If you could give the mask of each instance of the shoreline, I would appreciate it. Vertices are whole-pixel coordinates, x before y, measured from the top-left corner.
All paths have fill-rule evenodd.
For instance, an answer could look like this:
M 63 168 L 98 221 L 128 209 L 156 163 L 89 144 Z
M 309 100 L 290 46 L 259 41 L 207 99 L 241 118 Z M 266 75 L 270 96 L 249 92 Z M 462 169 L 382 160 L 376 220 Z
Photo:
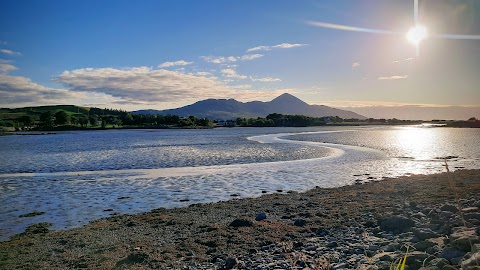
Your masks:
M 472 258 L 480 258 L 480 238 L 480 170 L 462 170 L 453 172 L 430 175 L 416 175 L 336 188 L 316 188 L 303 193 L 270 194 L 255 198 L 235 199 L 214 203 L 194 204 L 187 207 L 168 209 L 161 208 L 135 215 L 118 215 L 94 221 L 82 227 L 67 230 L 49 231 L 48 224 L 33 225 L 24 233 L 14 236 L 8 241 L 0 242 L 0 269 L 55 269 L 74 268 L 97 269 L 129 269 L 137 265 L 141 269 L 267 269 L 296 267 L 300 269 L 328 264 L 333 269 L 388 269 L 393 261 L 405 254 L 404 245 L 410 244 L 408 265 L 413 269 L 418 269 L 420 262 L 437 267 L 442 264 L 458 268 L 462 265 L 472 264 Z

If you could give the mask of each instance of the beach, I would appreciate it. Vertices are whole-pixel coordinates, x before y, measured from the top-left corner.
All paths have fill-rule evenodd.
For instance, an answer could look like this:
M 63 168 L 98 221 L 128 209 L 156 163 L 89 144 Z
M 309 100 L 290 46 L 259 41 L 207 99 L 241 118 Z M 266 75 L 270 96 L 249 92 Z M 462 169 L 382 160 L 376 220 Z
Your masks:
M 430 175 L 417 175 L 334 188 L 316 188 L 303 193 L 283 191 L 255 198 L 237 199 L 222 202 L 191 205 L 187 207 L 168 209 L 156 209 L 145 213 L 133 215 L 118 215 L 94 221 L 80 228 L 50 231 L 45 223 L 30 226 L 25 232 L 0 243 L 0 269 L 387 269 L 405 255 L 408 245 L 407 262 L 408 269 L 443 269 L 448 266 L 457 269 L 478 269 L 480 224 L 480 170 L 461 170 L 452 172 Z

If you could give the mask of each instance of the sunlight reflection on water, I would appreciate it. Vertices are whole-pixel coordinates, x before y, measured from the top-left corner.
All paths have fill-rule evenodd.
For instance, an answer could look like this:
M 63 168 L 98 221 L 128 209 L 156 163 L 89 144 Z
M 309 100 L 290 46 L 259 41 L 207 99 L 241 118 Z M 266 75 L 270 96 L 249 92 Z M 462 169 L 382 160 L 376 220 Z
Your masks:
M 160 207 L 178 207 L 194 203 L 211 202 L 231 199 L 233 195 L 240 197 L 253 197 L 272 192 L 293 190 L 302 191 L 315 187 L 334 187 L 346 185 L 359 181 L 374 181 L 403 175 L 436 173 L 444 171 L 443 160 L 435 157 L 459 156 L 448 161 L 454 171 L 455 167 L 479 168 L 480 153 L 476 144 L 479 137 L 479 130 L 465 130 L 438 128 L 425 129 L 408 127 L 394 128 L 383 127 L 353 130 L 344 128 L 291 129 L 231 129 L 208 131 L 178 131 L 141 133 L 133 131 L 110 134 L 100 132 L 86 135 L 96 138 L 83 148 L 73 143 L 74 152 L 65 146 L 63 152 L 50 149 L 49 158 L 64 159 L 68 164 L 47 163 L 54 173 L 24 173 L 20 165 L 18 171 L 7 168 L 7 164 L 24 164 L 19 153 L 12 154 L 17 160 L 3 163 L 2 169 L 10 174 L 0 174 L 0 202 L 3 208 L 0 212 L 0 239 L 5 239 L 11 235 L 22 231 L 30 224 L 43 221 L 52 222 L 57 229 L 79 226 L 92 220 L 108 216 L 113 212 L 124 213 L 136 213 Z M 43 215 L 24 219 L 17 216 L 37 210 L 47 212 Z M 62 135 L 66 145 L 73 138 L 78 138 L 79 134 Z M 29 145 L 31 140 L 38 142 L 39 138 L 13 138 Z M 114 138 L 117 149 L 103 138 Z M 47 158 L 38 153 L 33 156 L 42 157 L 39 162 L 44 162 Z M 27 159 L 34 170 L 35 159 Z M 138 168 L 144 161 L 148 166 Z M 74 170 L 62 172 L 66 167 Z M 44 144 L 39 144 L 39 148 L 46 148 Z

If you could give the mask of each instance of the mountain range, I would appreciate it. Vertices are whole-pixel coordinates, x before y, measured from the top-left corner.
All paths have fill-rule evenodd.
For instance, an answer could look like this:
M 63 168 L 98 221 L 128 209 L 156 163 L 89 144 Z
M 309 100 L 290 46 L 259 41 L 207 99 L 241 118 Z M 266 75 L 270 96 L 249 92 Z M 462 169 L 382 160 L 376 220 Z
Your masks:
M 349 118 L 366 119 L 365 116 L 350 111 L 338 109 L 322 105 L 310 105 L 290 94 L 284 93 L 271 101 L 267 102 L 258 101 L 242 102 L 232 99 L 208 99 L 196 102 L 190 105 L 174 109 L 160 110 L 140 110 L 131 112 L 135 114 L 158 114 L 165 115 L 169 114 L 174 115 L 185 116 L 193 115 L 201 118 L 205 117 L 210 119 L 223 120 L 235 119 L 239 117 L 245 118 L 260 117 L 265 117 L 269 114 L 274 113 L 289 115 L 302 115 L 314 117 L 335 116 L 343 118 Z

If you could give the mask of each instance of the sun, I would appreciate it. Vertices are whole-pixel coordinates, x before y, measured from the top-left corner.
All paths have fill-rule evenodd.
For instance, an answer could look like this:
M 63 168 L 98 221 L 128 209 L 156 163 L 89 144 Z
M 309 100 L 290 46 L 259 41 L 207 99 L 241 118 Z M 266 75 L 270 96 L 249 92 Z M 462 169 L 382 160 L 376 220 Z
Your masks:
M 418 25 L 413 27 L 407 32 L 406 37 L 409 42 L 417 46 L 418 46 L 421 41 L 427 37 L 428 33 L 427 34 L 427 30 L 424 26 Z

